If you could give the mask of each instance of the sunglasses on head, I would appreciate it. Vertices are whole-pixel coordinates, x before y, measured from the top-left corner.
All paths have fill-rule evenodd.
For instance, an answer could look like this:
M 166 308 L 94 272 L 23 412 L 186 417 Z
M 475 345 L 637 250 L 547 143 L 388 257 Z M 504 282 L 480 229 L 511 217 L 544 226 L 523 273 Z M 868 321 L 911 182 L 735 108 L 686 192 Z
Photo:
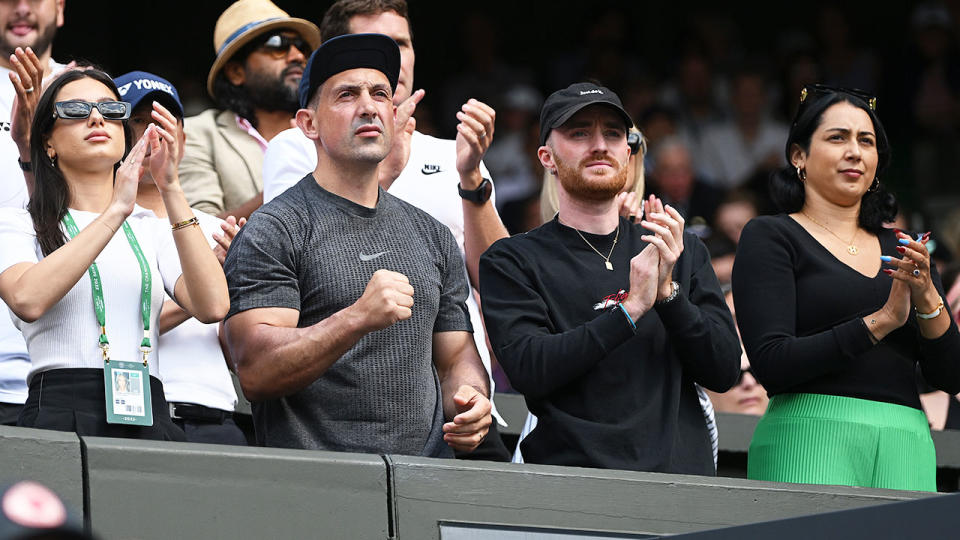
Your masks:
M 809 98 L 816 96 L 830 95 L 840 93 L 856 97 L 861 99 L 867 104 L 871 111 L 876 111 L 877 105 L 877 98 L 873 95 L 863 90 L 852 88 L 837 87 L 819 84 L 805 85 L 801 91 L 800 100 L 801 107 L 806 103 Z
M 272 34 L 263 39 L 258 49 L 276 58 L 282 58 L 288 54 L 292 45 L 305 56 L 309 57 L 312 52 L 312 48 L 307 41 L 298 36 L 286 36 L 282 34 Z
M 85 102 L 87 101 L 64 101 L 54 103 L 55 112 L 53 114 L 53 118 L 70 119 L 85 119 L 89 117 L 93 109 L 96 108 L 101 116 L 106 120 L 125 120 L 129 118 L 131 113 L 131 104 L 127 102 L 119 101 Z

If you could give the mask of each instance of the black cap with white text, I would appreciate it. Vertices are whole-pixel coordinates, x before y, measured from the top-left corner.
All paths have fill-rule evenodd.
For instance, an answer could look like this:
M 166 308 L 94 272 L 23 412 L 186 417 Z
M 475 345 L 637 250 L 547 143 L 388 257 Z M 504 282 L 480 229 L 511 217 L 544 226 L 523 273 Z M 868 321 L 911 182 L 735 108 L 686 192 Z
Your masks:
M 608 88 L 591 83 L 583 82 L 573 84 L 564 89 L 555 92 L 547 98 L 541 110 L 540 123 L 540 145 L 544 145 L 551 131 L 562 125 L 576 113 L 589 105 L 602 104 L 609 106 L 622 116 L 628 130 L 634 124 L 630 116 L 625 110 L 619 97 Z

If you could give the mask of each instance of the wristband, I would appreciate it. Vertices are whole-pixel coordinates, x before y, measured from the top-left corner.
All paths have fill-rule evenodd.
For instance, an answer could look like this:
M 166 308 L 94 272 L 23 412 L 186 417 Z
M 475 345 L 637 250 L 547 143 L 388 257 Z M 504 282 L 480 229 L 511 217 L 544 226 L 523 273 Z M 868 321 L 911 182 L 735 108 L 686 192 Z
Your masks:
M 18 156 L 17 161 L 20 168 L 23 172 L 32 172 L 32 163 L 29 161 L 26 162 L 22 161 Z
M 921 313 L 917 310 L 916 316 L 917 318 L 926 320 L 933 319 L 939 316 L 944 307 L 942 296 L 939 303 L 937 307 L 933 312 L 927 313 Z
M 636 325 L 632 318 L 625 308 L 624 307 L 622 303 L 617 303 L 618 306 L 630 324 L 633 329 L 636 330 Z

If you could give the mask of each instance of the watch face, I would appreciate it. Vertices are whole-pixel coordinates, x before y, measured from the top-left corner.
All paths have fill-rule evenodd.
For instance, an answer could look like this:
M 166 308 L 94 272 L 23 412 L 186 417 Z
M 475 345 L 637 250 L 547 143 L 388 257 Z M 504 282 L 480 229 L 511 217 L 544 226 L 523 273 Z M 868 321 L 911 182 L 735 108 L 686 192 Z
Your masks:
M 480 187 L 480 192 L 481 202 L 485 202 L 491 198 L 493 188 L 492 183 L 489 179 L 484 179 Z

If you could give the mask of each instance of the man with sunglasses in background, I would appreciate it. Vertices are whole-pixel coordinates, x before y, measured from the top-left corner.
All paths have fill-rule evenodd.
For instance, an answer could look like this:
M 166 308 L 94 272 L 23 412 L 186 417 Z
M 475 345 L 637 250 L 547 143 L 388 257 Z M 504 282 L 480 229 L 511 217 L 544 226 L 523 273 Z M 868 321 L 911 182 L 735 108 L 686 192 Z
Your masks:
M 25 208 L 28 198 L 28 191 L 23 172 L 30 172 L 30 150 L 28 137 L 30 118 L 12 118 L 15 88 L 9 77 L 11 73 L 17 74 L 27 92 L 37 97 L 41 91 L 32 82 L 64 67 L 51 59 L 52 42 L 57 30 L 64 22 L 64 0 L 27 1 L 23 0 L 0 0 L 0 93 L 0 207 Z M 22 334 L 13 326 L 10 318 L 4 314 L 0 319 L 0 425 L 15 425 L 21 408 L 27 397 L 26 376 L 31 364 Z M 32 78 L 31 71 L 37 72 L 37 66 L 42 66 L 43 72 Z M 0 309 L 7 310 L 0 302 Z
M 268 0 L 239 0 L 227 8 L 217 21 L 214 32 L 214 45 L 217 56 L 208 75 L 207 88 L 219 107 L 185 120 L 186 148 L 179 170 L 182 186 L 189 203 L 195 208 L 223 218 L 232 215 L 238 218 L 247 217 L 262 204 L 262 176 L 263 154 L 269 141 L 278 133 L 291 127 L 298 105 L 297 89 L 308 57 L 321 41 L 319 31 L 315 25 L 303 19 L 293 18 Z

